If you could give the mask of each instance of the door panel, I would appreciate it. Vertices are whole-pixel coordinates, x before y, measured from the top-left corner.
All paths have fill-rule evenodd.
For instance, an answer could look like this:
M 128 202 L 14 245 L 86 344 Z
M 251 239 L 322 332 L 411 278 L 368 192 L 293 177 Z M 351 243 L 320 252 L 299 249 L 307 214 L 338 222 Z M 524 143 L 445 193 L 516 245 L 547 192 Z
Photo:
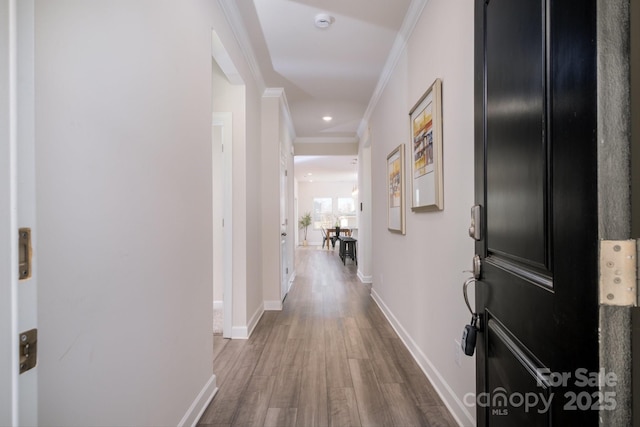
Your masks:
M 541 379 L 537 373 L 545 367 L 531 355 L 527 352 L 526 348 L 489 313 L 487 323 L 488 347 L 489 351 L 487 384 L 492 392 L 489 417 L 491 426 L 542 426 L 551 424 L 551 412 L 546 410 L 552 400 L 549 384 Z M 523 401 L 518 400 L 522 394 Z
M 478 426 L 525 425 L 598 425 L 598 410 L 567 410 L 565 406 L 572 395 L 594 390 L 576 383 L 576 369 L 598 372 L 597 309 L 596 71 L 595 26 L 596 9 L 594 1 L 476 0 L 475 141 L 475 174 L 476 202 L 483 207 L 483 238 L 476 243 L 476 253 L 482 258 L 482 272 L 476 288 L 476 309 L 482 318 L 476 356 L 477 370 L 477 396 L 490 396 L 488 404 L 477 401 Z M 509 399 L 506 408 L 498 405 L 503 394 L 518 401 L 518 397 L 538 398 L 538 404 L 528 409 Z M 557 384 L 541 382 L 540 372 L 571 375 L 566 382 Z M 544 399 L 552 399 L 546 409 Z
M 530 1 L 492 0 L 487 7 L 486 61 L 487 75 L 487 180 L 488 194 L 487 207 L 490 211 L 487 224 L 490 239 L 488 243 L 490 252 L 543 268 L 546 264 L 546 154 L 544 139 L 544 42 L 543 13 L 544 3 L 540 1 Z

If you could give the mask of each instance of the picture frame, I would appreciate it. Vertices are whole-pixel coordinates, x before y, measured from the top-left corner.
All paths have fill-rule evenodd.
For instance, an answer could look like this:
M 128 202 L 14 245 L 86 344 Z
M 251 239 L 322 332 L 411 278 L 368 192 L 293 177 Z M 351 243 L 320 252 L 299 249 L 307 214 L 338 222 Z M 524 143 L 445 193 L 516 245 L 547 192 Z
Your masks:
M 411 151 L 411 211 L 438 211 L 444 209 L 443 171 L 442 106 L 442 79 L 436 79 L 409 112 L 410 119 Z
M 387 190 L 388 212 L 388 229 L 392 232 L 396 232 L 405 235 L 405 151 L 404 144 L 399 144 L 387 157 Z

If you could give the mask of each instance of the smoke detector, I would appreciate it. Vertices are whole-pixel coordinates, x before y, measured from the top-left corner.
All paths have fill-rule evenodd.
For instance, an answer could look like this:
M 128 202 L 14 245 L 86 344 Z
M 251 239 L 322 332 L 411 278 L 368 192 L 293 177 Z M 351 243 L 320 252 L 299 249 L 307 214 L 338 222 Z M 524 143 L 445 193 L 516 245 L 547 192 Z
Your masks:
M 315 16 L 315 23 L 316 27 L 323 29 L 327 28 L 334 23 L 334 19 L 331 15 L 324 13 L 322 13 Z

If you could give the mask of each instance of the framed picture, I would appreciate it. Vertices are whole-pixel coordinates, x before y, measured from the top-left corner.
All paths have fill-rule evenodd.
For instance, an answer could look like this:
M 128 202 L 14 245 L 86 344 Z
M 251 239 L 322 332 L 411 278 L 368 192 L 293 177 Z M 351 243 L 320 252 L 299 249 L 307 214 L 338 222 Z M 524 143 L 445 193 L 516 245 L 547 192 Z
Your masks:
M 411 149 L 411 179 L 412 187 L 411 210 L 416 211 L 423 210 L 427 211 L 436 210 L 443 210 L 444 206 L 443 182 L 442 129 L 442 83 L 440 79 L 436 79 L 435 81 L 410 111 Z
M 387 157 L 387 177 L 388 199 L 388 228 L 390 231 L 405 234 L 405 158 L 404 144 L 401 144 L 392 151 Z

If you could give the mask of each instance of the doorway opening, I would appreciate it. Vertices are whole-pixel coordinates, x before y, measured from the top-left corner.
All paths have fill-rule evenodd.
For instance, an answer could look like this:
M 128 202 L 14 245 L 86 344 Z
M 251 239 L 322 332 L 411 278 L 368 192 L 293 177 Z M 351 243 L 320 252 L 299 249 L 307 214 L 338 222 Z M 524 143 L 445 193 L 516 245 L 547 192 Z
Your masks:
M 298 234 L 296 246 L 316 246 L 326 249 L 334 245 L 328 245 L 325 236 L 326 230 L 347 229 L 356 239 L 358 235 L 359 211 L 358 159 L 357 154 L 353 155 L 296 155 L 294 159 L 296 184 L 296 208 L 298 220 L 307 213 L 311 214 L 312 222 L 305 232 L 303 228 Z
M 212 108 L 214 112 L 212 116 L 212 186 L 213 256 L 213 332 L 221 335 L 226 338 L 232 338 L 233 334 L 233 186 L 233 131 L 234 121 L 241 121 L 245 114 L 245 85 L 216 32 L 212 30 Z

